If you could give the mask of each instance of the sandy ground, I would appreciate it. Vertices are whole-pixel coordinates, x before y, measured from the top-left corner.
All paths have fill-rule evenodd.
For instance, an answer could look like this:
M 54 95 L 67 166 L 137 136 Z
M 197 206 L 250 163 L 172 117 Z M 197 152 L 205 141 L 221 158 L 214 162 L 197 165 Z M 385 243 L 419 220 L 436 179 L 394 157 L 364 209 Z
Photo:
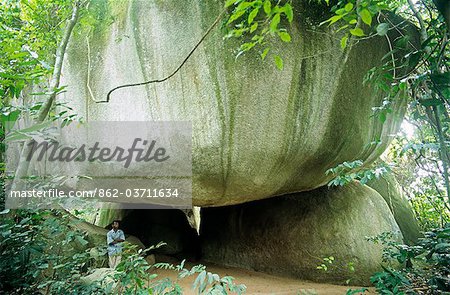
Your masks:
M 344 295 L 349 288 L 356 289 L 360 287 L 348 286 L 342 286 L 327 284 L 322 284 L 282 277 L 274 276 L 258 272 L 237 268 L 213 265 L 206 263 L 200 263 L 206 265 L 209 272 L 215 273 L 222 277 L 227 275 L 235 278 L 235 284 L 243 284 L 247 286 L 247 290 L 246 294 L 303 294 L 308 295 L 317 294 Z M 196 294 L 191 287 L 196 276 L 192 276 L 184 279 L 179 282 L 184 291 L 184 294 Z M 169 270 L 157 270 L 156 272 L 160 278 L 169 277 L 174 281 L 176 278 L 176 272 Z M 365 294 L 376 294 L 372 289 L 370 293 L 366 292 Z M 189 268 L 193 265 L 187 264 L 186 268 Z

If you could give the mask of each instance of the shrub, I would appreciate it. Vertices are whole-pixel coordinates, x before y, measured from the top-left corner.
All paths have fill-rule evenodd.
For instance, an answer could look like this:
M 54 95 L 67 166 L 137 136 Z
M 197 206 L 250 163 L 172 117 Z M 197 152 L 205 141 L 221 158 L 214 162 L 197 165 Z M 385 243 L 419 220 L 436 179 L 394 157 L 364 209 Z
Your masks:
M 398 270 L 390 266 L 383 266 L 383 271 L 375 274 L 371 277 L 371 281 L 374 285 L 380 294 L 447 294 L 450 290 L 450 223 L 442 228 L 437 228 L 425 233 L 423 238 L 420 239 L 418 244 L 414 246 L 408 246 L 392 241 L 386 233 L 370 240 L 375 242 L 379 242 L 385 246 L 384 251 L 384 257 L 386 261 L 393 260 L 401 264 L 402 268 Z
M 184 267 L 185 261 L 176 266 L 163 263 L 149 265 L 145 258 L 148 252 L 165 244 L 161 243 L 144 250 L 140 249 L 135 245 L 125 243 L 122 260 L 115 271 L 111 270 L 107 276 L 108 280 L 104 277 L 97 281 L 85 282 L 85 277 L 103 263 L 106 252 L 106 244 L 91 248 L 87 248 L 88 242 L 84 233 L 69 226 L 70 219 L 67 213 L 61 211 L 45 210 L 17 210 L 13 212 L 6 210 L 1 212 L 0 239 L 0 293 L 15 294 L 34 294 L 38 292 L 44 294 L 184 294 L 178 281 L 189 276 L 197 275 L 193 287 L 200 294 L 226 294 L 230 292 L 241 294 L 245 292 L 245 285 L 235 285 L 231 276 L 221 277 L 206 271 L 206 267 L 202 265 L 197 265 L 188 270 Z M 163 268 L 172 269 L 178 272 L 178 278 L 174 281 L 168 278 L 158 278 L 157 274 L 150 272 L 156 268 Z

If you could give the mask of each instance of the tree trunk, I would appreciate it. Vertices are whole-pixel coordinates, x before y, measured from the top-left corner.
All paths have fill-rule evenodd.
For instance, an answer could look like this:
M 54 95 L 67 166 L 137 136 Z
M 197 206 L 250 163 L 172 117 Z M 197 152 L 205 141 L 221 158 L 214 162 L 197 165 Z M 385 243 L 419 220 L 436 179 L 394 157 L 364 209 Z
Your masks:
M 72 12 L 71 18 L 67 21 L 67 25 L 63 34 L 63 36 L 57 48 L 53 72 L 49 87 L 51 92 L 47 99 L 41 107 L 37 115 L 37 117 L 34 123 L 37 124 L 41 123 L 45 120 L 58 93 L 59 86 L 62 67 L 67 46 L 74 27 L 78 20 L 80 5 L 81 7 L 81 2 L 77 1 L 74 5 Z M 32 149 L 33 140 L 29 138 L 24 144 L 21 153 L 18 166 L 16 170 L 11 190 L 20 190 L 24 185 L 23 179 L 27 174 L 30 162 L 26 160 Z

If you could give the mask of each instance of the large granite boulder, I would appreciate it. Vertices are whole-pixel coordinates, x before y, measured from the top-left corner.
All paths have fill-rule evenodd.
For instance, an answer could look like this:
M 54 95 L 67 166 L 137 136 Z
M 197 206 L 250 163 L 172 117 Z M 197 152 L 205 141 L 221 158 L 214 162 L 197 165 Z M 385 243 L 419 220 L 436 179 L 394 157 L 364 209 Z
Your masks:
M 367 185 L 375 190 L 384 198 L 390 209 L 403 235 L 405 243 L 409 244 L 413 244 L 421 237 L 420 228 L 414 214 L 413 209 L 393 174 L 383 175 L 381 178 L 371 180 Z
M 365 240 L 367 236 L 375 236 L 384 232 L 393 232 L 401 241 L 401 233 L 384 199 L 374 189 L 355 183 L 344 187 L 332 188 L 323 187 L 313 191 L 300 193 L 227 207 L 203 209 L 201 232 L 203 259 L 220 264 L 243 267 L 269 273 L 319 281 L 343 283 L 350 279 L 352 284 L 368 284 L 370 276 L 379 269 L 382 261 L 381 246 Z M 323 261 L 323 259 L 331 256 L 335 259 L 332 264 Z M 328 267 L 327 271 L 316 268 L 323 263 Z M 356 271 L 351 271 L 351 265 Z
M 361 84 L 363 78 L 369 69 L 378 64 L 389 49 L 386 38 L 377 37 L 362 41 L 344 51 L 340 49 L 339 34 L 325 26 L 316 26 L 322 19 L 313 17 L 330 8 L 325 6 L 308 7 L 312 1 L 294 1 L 295 18 L 290 28 L 292 43 L 286 43 L 276 40 L 271 45 L 271 52 L 279 54 L 284 60 L 284 70 L 277 71 L 270 56 L 267 61 L 260 61 L 259 52 L 251 52 L 235 59 L 235 49 L 243 40 L 224 40 L 224 32 L 217 26 L 177 74 L 163 83 L 123 89 L 113 93 L 110 103 L 95 103 L 105 99 L 109 90 L 119 85 L 165 77 L 177 67 L 223 9 L 224 1 L 189 1 L 185 0 L 145 1 L 99 1 L 93 4 L 101 8 L 101 19 L 96 28 L 75 36 L 71 41 L 63 71 L 62 84 L 69 86 L 61 98 L 69 103 L 77 113 L 88 121 L 158 121 L 192 121 L 193 183 L 193 204 L 204 207 L 237 204 L 289 193 L 310 190 L 325 185 L 330 179 L 324 171 L 342 162 L 360 159 L 369 163 L 377 158 L 387 146 L 391 134 L 395 133 L 404 110 L 404 103 L 396 102 L 385 123 L 372 116 L 372 108 L 381 105 L 383 95 Z M 367 144 L 380 140 L 380 145 Z

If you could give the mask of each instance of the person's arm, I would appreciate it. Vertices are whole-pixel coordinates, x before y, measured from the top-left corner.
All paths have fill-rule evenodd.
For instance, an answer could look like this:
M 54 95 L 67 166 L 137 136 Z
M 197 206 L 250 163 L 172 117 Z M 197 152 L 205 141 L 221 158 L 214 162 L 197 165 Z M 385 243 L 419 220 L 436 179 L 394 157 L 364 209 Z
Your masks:
M 119 242 L 124 242 L 125 240 L 124 232 L 122 231 L 120 231 L 119 234 L 119 238 L 118 238 L 114 241 Z
M 107 235 L 107 245 L 114 245 L 116 243 L 111 236 L 110 232 L 108 232 Z

